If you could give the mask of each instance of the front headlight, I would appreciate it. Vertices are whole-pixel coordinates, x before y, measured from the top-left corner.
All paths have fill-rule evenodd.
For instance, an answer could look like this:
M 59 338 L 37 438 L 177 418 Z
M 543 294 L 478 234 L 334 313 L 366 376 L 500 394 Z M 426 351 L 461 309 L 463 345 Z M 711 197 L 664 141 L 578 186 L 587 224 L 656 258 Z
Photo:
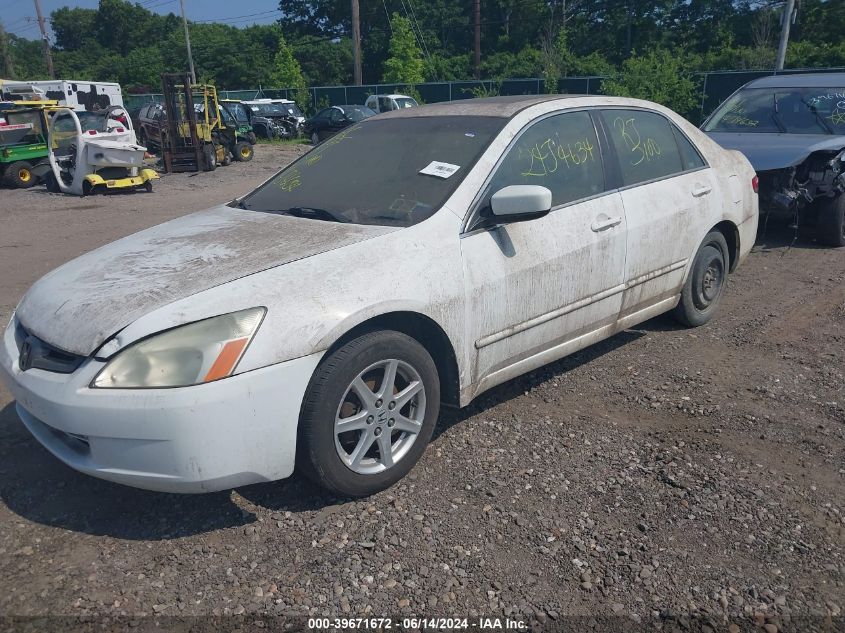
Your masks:
M 215 317 L 178 327 L 135 343 L 112 358 L 94 380 L 91 386 L 99 388 L 124 388 L 175 387 L 188 386 L 219 379 L 231 375 L 260 324 L 266 311 L 262 306 Z

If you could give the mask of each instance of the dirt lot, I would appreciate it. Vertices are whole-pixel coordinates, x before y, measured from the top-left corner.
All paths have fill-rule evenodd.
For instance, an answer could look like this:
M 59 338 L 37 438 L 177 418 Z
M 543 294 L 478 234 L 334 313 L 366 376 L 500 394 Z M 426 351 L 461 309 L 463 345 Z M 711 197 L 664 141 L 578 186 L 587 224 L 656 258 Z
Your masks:
M 844 629 L 845 583 L 845 250 L 823 250 L 771 226 L 744 267 L 734 276 L 719 316 L 705 328 L 686 331 L 663 317 L 487 393 L 466 410 L 445 413 L 421 463 L 403 483 L 372 498 L 353 502 L 331 498 L 300 478 L 203 496 L 177 496 L 133 490 L 80 475 L 56 461 L 21 427 L 7 393 L 0 388 L 0 615 L 153 615 L 250 614 L 496 616 L 560 625 L 569 616 L 614 616 L 628 622 L 669 621 L 691 614 L 719 629 L 731 622 L 768 624 L 767 630 Z M 204 174 L 165 176 L 155 193 L 79 199 L 44 192 L 0 190 L 0 319 L 4 325 L 25 289 L 45 272 L 83 252 L 144 227 L 235 197 L 264 179 L 302 148 L 259 147 L 255 161 Z M 587 617 L 572 631 L 589 628 Z

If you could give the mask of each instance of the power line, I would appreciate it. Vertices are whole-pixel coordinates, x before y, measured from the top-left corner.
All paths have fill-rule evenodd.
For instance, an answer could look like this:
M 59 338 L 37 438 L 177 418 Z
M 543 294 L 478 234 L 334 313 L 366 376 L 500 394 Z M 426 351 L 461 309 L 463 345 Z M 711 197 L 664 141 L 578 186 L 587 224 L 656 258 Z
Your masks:
M 278 9 L 266 11 L 238 16 L 232 16 L 225 18 L 194 20 L 192 21 L 196 23 L 228 23 L 236 21 L 240 21 L 259 16 L 267 16 L 282 12 Z

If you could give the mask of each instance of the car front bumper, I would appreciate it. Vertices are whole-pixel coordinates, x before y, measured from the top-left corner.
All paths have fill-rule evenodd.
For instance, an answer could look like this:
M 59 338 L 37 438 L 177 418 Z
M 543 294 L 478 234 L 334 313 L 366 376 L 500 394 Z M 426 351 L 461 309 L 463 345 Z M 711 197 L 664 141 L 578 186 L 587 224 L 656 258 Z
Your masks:
M 6 329 L 0 349 L 0 375 L 14 396 L 19 417 L 34 437 L 62 462 L 83 473 L 134 487 L 169 492 L 200 493 L 286 478 L 294 469 L 298 417 L 305 390 L 322 354 L 314 354 L 201 385 L 166 389 L 93 389 L 89 385 L 105 363 L 88 358 L 73 374 L 60 374 L 37 369 L 20 372 L 13 324 Z

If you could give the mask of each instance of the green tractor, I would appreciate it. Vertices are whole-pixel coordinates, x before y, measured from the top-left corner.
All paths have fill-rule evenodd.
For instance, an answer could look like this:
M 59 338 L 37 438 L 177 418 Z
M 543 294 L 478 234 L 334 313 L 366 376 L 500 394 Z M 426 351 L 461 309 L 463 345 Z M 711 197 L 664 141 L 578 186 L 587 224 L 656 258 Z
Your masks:
M 21 107 L 5 110 L 3 114 L 7 124 L 0 127 L 0 182 L 8 186 L 18 188 L 28 188 L 37 184 L 42 176 L 49 170 L 47 137 L 48 119 L 50 108 L 42 106 L 35 107 Z

